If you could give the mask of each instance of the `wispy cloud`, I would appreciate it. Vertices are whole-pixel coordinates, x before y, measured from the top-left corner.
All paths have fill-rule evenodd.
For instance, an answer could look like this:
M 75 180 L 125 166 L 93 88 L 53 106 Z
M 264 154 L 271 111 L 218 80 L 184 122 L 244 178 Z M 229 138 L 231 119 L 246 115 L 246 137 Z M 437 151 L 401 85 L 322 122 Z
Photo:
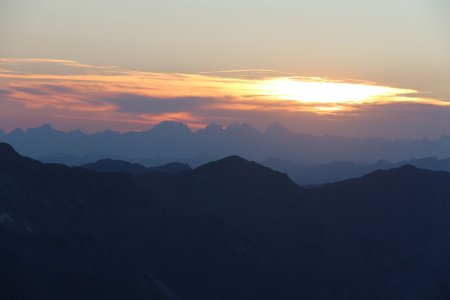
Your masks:
M 270 70 L 241 70 L 219 71 L 196 74 L 142 72 L 114 66 L 94 66 L 68 60 L 30 58 L 26 59 L 10 58 L 0 58 L 0 101 L 20 104 L 24 109 L 63 118 L 86 120 L 102 120 L 106 122 L 114 122 L 150 125 L 165 119 L 185 122 L 195 127 L 211 121 L 234 120 L 235 116 L 253 118 L 258 114 L 265 117 L 290 116 L 334 119 L 354 115 L 398 103 L 411 104 L 434 107 L 445 107 L 450 105 L 448 101 L 425 96 L 415 89 L 386 86 L 364 81 L 350 80 L 336 80 L 313 77 L 300 77 L 293 74 L 283 73 Z M 7 113 L 8 106 L 4 103 L 1 108 Z

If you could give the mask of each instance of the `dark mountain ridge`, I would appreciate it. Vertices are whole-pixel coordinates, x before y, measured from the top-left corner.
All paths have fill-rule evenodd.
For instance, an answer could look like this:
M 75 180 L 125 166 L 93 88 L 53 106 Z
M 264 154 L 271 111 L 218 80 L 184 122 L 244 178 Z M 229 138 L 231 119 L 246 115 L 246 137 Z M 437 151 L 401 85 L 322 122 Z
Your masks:
M 280 293 L 280 277 L 269 263 L 255 255 L 250 244 L 221 220 L 210 216 L 189 212 L 165 202 L 139 185 L 131 174 L 121 173 L 99 173 L 80 168 L 69 168 L 63 165 L 45 164 L 20 156 L 5 144 L 1 144 L 0 162 L 0 248 L 2 269 L 0 273 L 2 299 L 34 299 L 36 295 L 44 295 L 48 298 L 59 299 L 197 299 L 248 299 L 252 298 L 271 299 Z
M 365 163 L 359 163 L 339 161 L 322 164 L 304 164 L 277 159 L 271 159 L 262 163 L 271 168 L 287 174 L 292 180 L 301 185 L 308 185 L 321 184 L 340 181 L 352 178 L 356 178 L 380 170 L 387 170 L 400 167 L 406 165 L 411 165 L 422 169 L 426 169 L 436 171 L 443 171 L 450 172 L 450 158 L 440 159 L 433 157 L 424 157 L 426 158 L 415 159 L 393 163 L 385 160 L 381 160 L 373 164 Z
M 0 143 L 0 261 L 0 292 L 3 299 L 34 299 L 36 294 L 61 299 L 365 299 L 448 299 L 450 295 L 450 242 L 447 231 L 450 226 L 450 173 L 423 170 L 410 166 L 384 171 L 377 171 L 363 177 L 303 190 L 284 174 L 236 156 L 228 157 L 191 170 L 175 174 L 148 172 L 136 175 L 119 172 L 100 172 L 54 164 L 44 164 L 18 155 L 10 146 Z
M 180 163 L 176 162 L 169 163 L 161 166 L 151 167 L 145 167 L 139 164 L 131 163 L 126 161 L 120 160 L 106 159 L 102 159 L 93 163 L 85 164 L 81 166 L 82 168 L 99 171 L 108 172 L 116 172 L 120 171 L 135 174 L 135 175 L 140 174 L 147 172 L 158 172 L 170 174 L 174 174 L 189 170 L 192 168 L 187 164 Z
M 358 280 L 359 289 L 364 290 L 369 286 L 379 285 L 379 289 L 370 295 L 375 298 L 416 299 L 444 299 L 450 296 L 450 283 L 449 254 L 450 242 L 446 237 L 445 228 L 450 225 L 448 214 L 450 210 L 450 174 L 442 171 L 438 172 L 419 169 L 410 164 L 402 167 L 385 171 L 377 171 L 364 177 L 327 185 L 315 190 L 307 190 L 308 195 L 306 205 L 317 227 L 310 230 L 316 233 L 311 251 L 321 250 L 320 259 L 310 262 L 322 272 L 328 272 L 328 276 L 341 276 L 340 282 L 343 286 Z M 343 269 L 342 260 L 347 265 Z

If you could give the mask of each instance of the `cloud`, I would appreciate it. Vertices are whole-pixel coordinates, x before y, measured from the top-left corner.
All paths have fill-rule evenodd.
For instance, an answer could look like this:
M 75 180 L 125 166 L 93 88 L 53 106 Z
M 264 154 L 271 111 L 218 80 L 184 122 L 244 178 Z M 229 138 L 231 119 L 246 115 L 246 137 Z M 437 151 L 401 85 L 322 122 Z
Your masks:
M 352 80 L 336 80 L 313 77 L 303 77 L 267 70 L 244 70 L 222 71 L 194 74 L 143 72 L 112 66 L 94 66 L 68 60 L 2 58 L 0 62 L 0 102 L 4 115 L 13 110 L 11 103 L 21 105 L 27 116 L 34 114 L 37 119 L 79 120 L 83 124 L 96 121 L 95 126 L 117 124 L 114 129 L 140 128 L 151 125 L 163 120 L 175 120 L 185 122 L 196 128 L 210 122 L 229 123 L 235 121 L 247 121 L 261 126 L 275 120 L 287 120 L 291 127 L 324 133 L 346 128 L 347 132 L 357 132 L 357 123 L 373 125 L 377 119 L 395 126 L 395 121 L 404 118 L 402 122 L 411 124 L 413 118 L 433 120 L 433 116 L 449 115 L 449 101 L 433 98 L 414 89 L 378 85 L 372 82 Z
M 113 104 L 117 106 L 117 110 L 122 112 L 139 114 L 140 113 L 146 113 L 157 114 L 174 112 L 194 112 L 205 109 L 207 107 L 219 103 L 225 103 L 223 99 L 203 97 L 185 97 L 163 98 L 159 98 L 130 94 L 121 94 L 110 98 L 102 99 L 106 102 Z
M 3 95 L 4 96 L 8 95 L 10 93 L 9 90 L 5 89 L 0 89 L 0 97 Z

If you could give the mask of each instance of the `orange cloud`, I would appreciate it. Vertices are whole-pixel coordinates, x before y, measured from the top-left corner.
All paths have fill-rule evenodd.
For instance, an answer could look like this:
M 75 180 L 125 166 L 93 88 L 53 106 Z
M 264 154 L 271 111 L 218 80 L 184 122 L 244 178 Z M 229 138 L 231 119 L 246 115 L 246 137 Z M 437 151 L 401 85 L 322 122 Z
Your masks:
M 31 110 L 54 109 L 60 117 L 118 120 L 132 123 L 153 124 L 163 120 L 176 120 L 185 122 L 195 127 L 204 123 L 212 113 L 219 115 L 237 111 L 246 112 L 306 113 L 318 115 L 338 115 L 353 114 L 367 106 L 401 103 L 414 103 L 439 107 L 450 106 L 450 102 L 429 97 L 422 97 L 417 90 L 380 85 L 370 82 L 350 80 L 343 81 L 312 77 L 299 77 L 292 74 L 282 73 L 269 70 L 243 70 L 221 71 L 197 74 L 161 73 L 137 71 L 113 66 L 94 66 L 68 60 L 30 58 L 26 59 L 10 58 L 1 58 L 0 63 L 0 99 L 19 104 Z

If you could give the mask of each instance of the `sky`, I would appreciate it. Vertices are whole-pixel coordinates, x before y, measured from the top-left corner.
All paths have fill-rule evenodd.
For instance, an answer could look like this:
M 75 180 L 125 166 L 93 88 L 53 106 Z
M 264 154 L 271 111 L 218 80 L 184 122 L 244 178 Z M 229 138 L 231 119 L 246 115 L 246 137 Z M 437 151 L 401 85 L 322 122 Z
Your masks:
M 105 0 L 1 0 L 0 8 L 0 127 L 8 131 L 16 127 L 27 128 L 50 122 L 59 129 L 82 129 L 88 132 L 110 129 L 119 130 L 144 130 L 163 120 L 181 121 L 196 129 L 213 122 L 227 126 L 234 122 L 247 122 L 261 129 L 277 120 L 292 130 L 316 134 L 332 134 L 350 136 L 417 137 L 437 137 L 450 132 L 450 0 L 341 0 L 232 0 L 222 1 L 200 0 L 131 0 L 127 1 Z

